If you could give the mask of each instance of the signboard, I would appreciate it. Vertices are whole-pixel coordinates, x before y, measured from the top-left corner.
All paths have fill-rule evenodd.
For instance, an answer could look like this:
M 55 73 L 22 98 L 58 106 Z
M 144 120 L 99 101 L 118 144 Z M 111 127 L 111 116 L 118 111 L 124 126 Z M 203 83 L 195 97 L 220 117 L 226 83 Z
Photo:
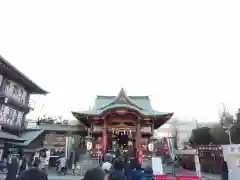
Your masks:
M 177 151 L 177 154 L 186 155 L 193 155 L 194 157 L 195 165 L 196 173 L 198 177 L 202 177 L 201 170 L 201 164 L 200 166 L 198 151 L 195 149 L 187 149 L 185 150 L 181 150 Z
M 194 155 L 198 154 L 197 150 L 195 149 L 187 149 L 183 150 L 178 150 L 176 153 L 180 155 Z
M 146 127 L 141 127 L 140 130 L 141 132 L 146 133 L 151 133 L 152 131 L 152 130 L 151 126 L 146 126 L 148 127 L 144 126 Z
M 154 175 L 159 174 L 163 174 L 163 170 L 161 157 L 152 157 L 152 167 Z
M 98 126 L 94 125 L 93 128 L 94 133 L 95 131 L 99 132 L 103 130 L 103 127 L 102 126 Z
M 202 177 L 201 170 L 201 166 L 199 160 L 199 156 L 198 155 L 194 155 L 195 165 L 196 173 L 198 177 Z

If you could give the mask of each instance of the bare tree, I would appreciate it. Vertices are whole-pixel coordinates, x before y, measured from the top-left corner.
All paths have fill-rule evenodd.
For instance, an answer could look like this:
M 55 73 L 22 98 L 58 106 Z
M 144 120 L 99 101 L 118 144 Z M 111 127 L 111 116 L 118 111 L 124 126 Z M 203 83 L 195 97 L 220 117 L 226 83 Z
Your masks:
M 229 111 L 226 107 L 224 103 L 223 105 L 223 109 L 220 113 L 220 124 L 225 131 L 228 131 L 235 122 L 234 117 Z

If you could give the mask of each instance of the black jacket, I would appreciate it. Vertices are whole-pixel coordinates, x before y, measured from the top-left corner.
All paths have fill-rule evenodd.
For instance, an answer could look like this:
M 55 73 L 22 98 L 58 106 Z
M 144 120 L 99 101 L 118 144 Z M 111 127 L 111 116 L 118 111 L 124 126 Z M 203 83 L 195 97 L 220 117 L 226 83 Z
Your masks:
M 6 176 L 6 180 L 15 180 L 16 178 L 16 176 L 18 171 L 19 161 L 17 157 L 15 156 L 11 156 L 13 157 L 9 157 L 8 163 L 7 165 L 7 169 L 8 171 Z

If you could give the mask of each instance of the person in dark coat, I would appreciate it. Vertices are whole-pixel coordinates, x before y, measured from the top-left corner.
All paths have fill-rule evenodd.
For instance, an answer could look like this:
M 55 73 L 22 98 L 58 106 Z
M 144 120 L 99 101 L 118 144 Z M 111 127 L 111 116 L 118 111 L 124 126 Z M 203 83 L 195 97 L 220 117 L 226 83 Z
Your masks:
M 121 152 L 119 148 L 118 147 L 115 153 L 116 158 L 120 158 L 121 156 Z
M 115 171 L 119 171 L 123 172 L 124 168 L 124 161 L 123 163 L 122 159 L 119 158 L 115 160 L 113 166 L 113 170 Z
M 12 155 L 9 155 L 7 166 L 7 170 L 8 170 L 6 177 L 6 179 L 4 180 L 15 180 L 16 178 L 16 176 L 18 172 L 19 166 L 19 160 L 16 154 Z
M 88 170 L 85 174 L 83 180 L 104 180 L 105 178 L 105 174 L 103 170 L 99 168 L 95 168 Z
M 108 180 L 126 180 L 124 173 L 124 164 L 123 160 L 119 158 L 120 159 L 116 159 L 114 162 L 113 169 L 113 171 L 109 173 L 108 178 Z
M 40 161 L 39 157 L 34 157 L 34 159 L 32 165 L 34 167 L 39 167 L 40 163 Z
M 126 180 L 126 178 L 124 174 L 124 163 L 123 159 L 118 158 L 118 159 L 115 160 L 113 170 L 109 175 L 108 178 L 108 180 Z
M 30 169 L 29 169 L 25 171 L 19 176 L 15 179 L 18 180 L 48 180 L 48 177 L 46 173 L 42 171 L 38 168 L 32 168 Z
M 143 178 L 142 176 L 141 180 L 153 180 L 154 178 L 153 170 L 151 166 L 146 166 L 144 169 Z
M 131 173 L 128 179 L 131 180 L 140 180 L 143 176 L 143 174 L 141 166 L 137 161 L 137 159 L 135 159 L 134 162 L 134 168 Z
M 135 163 L 134 165 L 135 162 L 133 158 L 131 158 L 129 163 L 127 164 L 125 164 L 124 171 L 125 176 L 128 180 L 128 178 L 130 175 L 132 171 L 135 167 Z
M 113 171 L 115 172 L 111 172 L 108 177 L 108 180 L 126 180 L 126 177 L 125 177 L 123 172 L 117 171 Z
M 19 169 L 19 174 L 22 174 L 27 168 L 27 163 L 28 163 L 26 158 L 24 157 L 22 157 L 22 161 L 21 165 Z
M 228 180 L 228 166 L 226 161 L 223 161 L 222 166 L 222 180 Z

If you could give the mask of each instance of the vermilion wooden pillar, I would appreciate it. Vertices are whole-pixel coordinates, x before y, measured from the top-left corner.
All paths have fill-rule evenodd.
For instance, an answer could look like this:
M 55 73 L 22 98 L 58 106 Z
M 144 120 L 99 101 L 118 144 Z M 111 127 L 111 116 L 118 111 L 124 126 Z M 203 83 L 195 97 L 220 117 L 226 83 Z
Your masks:
M 107 141 L 108 137 L 106 136 L 108 136 L 107 132 L 108 134 L 107 130 L 108 132 L 106 119 L 104 119 L 103 129 L 102 138 L 102 149 L 104 154 L 106 151 L 107 145 Z
M 141 135 L 140 128 L 141 130 L 140 122 L 140 118 L 137 124 L 136 133 L 136 143 L 137 153 L 137 157 L 139 164 L 142 164 L 142 152 L 141 139 Z
M 138 148 L 140 143 L 141 143 L 140 140 L 141 140 L 140 137 L 140 122 L 138 122 L 136 128 L 136 148 Z

